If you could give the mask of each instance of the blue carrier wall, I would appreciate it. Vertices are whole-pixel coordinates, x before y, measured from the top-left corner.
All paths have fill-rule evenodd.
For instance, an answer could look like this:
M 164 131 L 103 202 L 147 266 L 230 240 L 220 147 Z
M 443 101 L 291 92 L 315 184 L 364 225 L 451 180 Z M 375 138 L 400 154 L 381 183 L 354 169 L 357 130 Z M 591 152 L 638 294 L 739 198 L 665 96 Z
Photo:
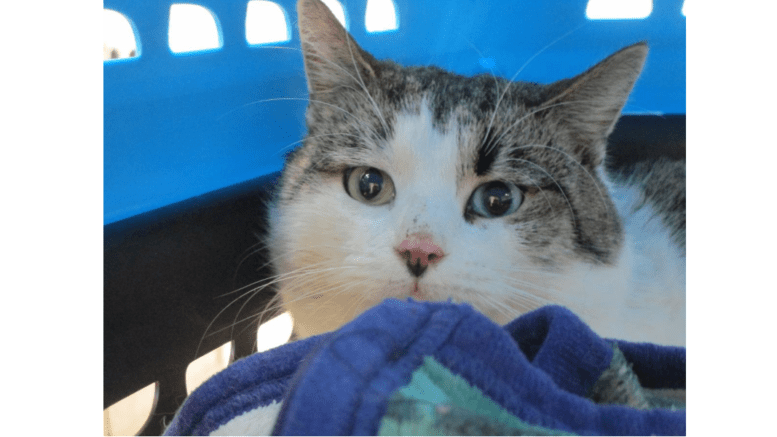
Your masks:
M 304 113 L 307 95 L 297 32 L 295 0 L 274 1 L 284 9 L 292 38 L 287 42 L 263 46 L 247 44 L 245 34 L 246 1 L 198 0 L 191 2 L 208 8 L 216 18 L 223 46 L 214 50 L 175 55 L 168 46 L 168 22 L 171 0 L 105 0 L 104 7 L 124 14 L 133 25 L 139 45 L 139 57 L 104 62 L 104 220 L 107 224 L 280 170 L 285 152 L 304 136 Z M 652 13 L 643 20 L 588 20 L 585 15 L 587 0 L 505 1 L 454 0 L 395 0 L 399 26 L 394 32 L 367 33 L 364 21 L 367 0 L 342 0 L 350 32 L 364 48 L 380 58 L 391 58 L 405 65 L 433 64 L 464 74 L 494 73 L 510 79 L 519 69 L 518 80 L 549 82 L 577 74 L 623 46 L 645 39 L 652 47 L 645 69 L 624 112 L 628 114 L 685 114 L 685 17 L 681 14 L 682 0 L 654 0 Z

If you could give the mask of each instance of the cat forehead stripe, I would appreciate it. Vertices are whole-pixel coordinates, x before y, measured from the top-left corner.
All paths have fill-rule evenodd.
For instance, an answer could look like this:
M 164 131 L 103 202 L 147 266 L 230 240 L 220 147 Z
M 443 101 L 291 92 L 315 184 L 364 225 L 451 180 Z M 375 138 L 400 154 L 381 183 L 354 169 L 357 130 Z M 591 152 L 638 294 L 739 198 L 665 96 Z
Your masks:
M 477 158 L 475 164 L 475 172 L 477 176 L 483 176 L 490 170 L 500 151 L 501 145 L 495 142 L 493 129 L 489 128 L 479 148 L 478 147 Z

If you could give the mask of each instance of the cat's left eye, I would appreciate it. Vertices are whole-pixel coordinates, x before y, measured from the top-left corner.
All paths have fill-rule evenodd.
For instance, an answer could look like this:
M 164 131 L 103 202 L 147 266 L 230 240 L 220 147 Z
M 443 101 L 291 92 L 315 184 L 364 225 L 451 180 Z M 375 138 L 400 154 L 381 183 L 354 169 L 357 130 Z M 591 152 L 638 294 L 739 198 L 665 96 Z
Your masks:
M 467 206 L 467 213 L 474 214 L 487 218 L 495 218 L 507 215 L 516 211 L 523 201 L 523 193 L 517 186 L 510 182 L 498 181 L 492 181 L 479 186 L 474 190 Z
M 371 167 L 355 167 L 347 169 L 344 175 L 344 184 L 346 192 L 354 199 L 366 204 L 373 205 L 380 205 L 388 203 L 394 198 L 395 194 L 394 186 L 390 176 L 381 170 Z

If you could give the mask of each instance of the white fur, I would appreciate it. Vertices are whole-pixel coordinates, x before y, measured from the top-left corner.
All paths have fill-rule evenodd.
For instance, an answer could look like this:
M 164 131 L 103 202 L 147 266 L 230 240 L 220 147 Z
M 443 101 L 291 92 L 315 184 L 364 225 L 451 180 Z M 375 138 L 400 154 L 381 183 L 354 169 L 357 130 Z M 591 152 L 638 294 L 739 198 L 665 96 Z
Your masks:
M 663 225 L 650 204 L 642 205 L 640 193 L 636 187 L 620 185 L 608 181 L 609 189 L 624 223 L 626 238 L 624 255 L 619 267 L 628 278 L 627 287 L 623 309 L 624 327 L 629 330 L 624 339 L 685 346 L 685 308 L 686 259 L 680 249 L 673 243 L 668 230 Z M 617 336 L 613 333 L 608 335 Z
M 453 121 L 443 132 L 433 128 L 431 115 L 425 102 L 418 112 L 400 113 L 395 121 L 395 136 L 362 164 L 384 170 L 393 180 L 397 197 L 389 205 L 369 206 L 350 198 L 337 177 L 299 193 L 297 200 L 276 210 L 271 218 L 271 247 L 281 274 L 300 275 L 296 278 L 279 281 L 284 305 L 292 314 L 301 338 L 338 328 L 368 308 L 389 297 L 468 302 L 498 323 L 505 323 L 530 310 L 549 304 L 564 304 L 584 319 L 600 335 L 635 341 L 684 344 L 684 264 L 666 255 L 672 248 L 665 232 L 661 235 L 655 221 L 645 220 L 651 211 L 645 209 L 626 225 L 629 233 L 649 229 L 653 236 L 634 240 L 630 235 L 615 267 L 595 266 L 568 252 L 558 270 L 533 265 L 521 240 L 520 230 L 500 219 L 480 220 L 473 226 L 461 217 L 472 190 L 481 182 L 476 177 L 458 181 L 456 173 L 458 163 L 473 156 L 462 144 L 468 144 Z M 419 291 L 414 293 L 414 278 L 394 249 L 405 237 L 416 232 L 428 233 L 446 255 L 427 270 L 418 283 Z M 615 192 L 629 203 L 629 192 Z M 628 204 L 619 209 L 627 212 Z

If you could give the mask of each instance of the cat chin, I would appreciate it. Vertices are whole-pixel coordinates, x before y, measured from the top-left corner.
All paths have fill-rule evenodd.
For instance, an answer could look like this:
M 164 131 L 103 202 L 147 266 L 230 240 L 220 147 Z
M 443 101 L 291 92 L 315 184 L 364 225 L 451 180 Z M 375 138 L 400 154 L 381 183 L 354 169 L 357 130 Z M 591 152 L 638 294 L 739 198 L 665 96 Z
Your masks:
M 442 279 L 441 274 L 429 275 L 418 281 L 408 274 L 402 280 L 397 278 L 378 280 L 374 278 L 369 281 L 369 285 L 362 288 L 351 288 L 334 293 L 304 297 L 305 290 L 296 290 L 291 287 L 281 287 L 279 292 L 284 302 L 283 307 L 294 317 L 295 331 L 299 339 L 336 330 L 349 322 L 370 308 L 389 298 L 404 300 L 409 298 L 418 301 L 451 301 L 457 303 L 466 302 L 498 324 L 506 324 L 522 314 L 541 306 L 541 301 L 536 301 L 532 304 L 508 307 L 490 303 L 501 301 L 499 287 L 494 286 L 492 290 L 484 290 Z M 337 282 L 342 281 L 349 283 L 363 282 L 363 279 L 339 277 Z M 320 283 L 316 284 L 323 288 L 333 287 L 335 284 Z
M 347 314 L 337 311 L 325 311 L 323 306 L 298 304 L 285 305 L 285 309 L 291 313 L 294 323 L 294 332 L 299 339 L 305 338 L 336 330 L 355 318 L 356 314 Z M 345 305 L 349 302 L 341 302 Z

